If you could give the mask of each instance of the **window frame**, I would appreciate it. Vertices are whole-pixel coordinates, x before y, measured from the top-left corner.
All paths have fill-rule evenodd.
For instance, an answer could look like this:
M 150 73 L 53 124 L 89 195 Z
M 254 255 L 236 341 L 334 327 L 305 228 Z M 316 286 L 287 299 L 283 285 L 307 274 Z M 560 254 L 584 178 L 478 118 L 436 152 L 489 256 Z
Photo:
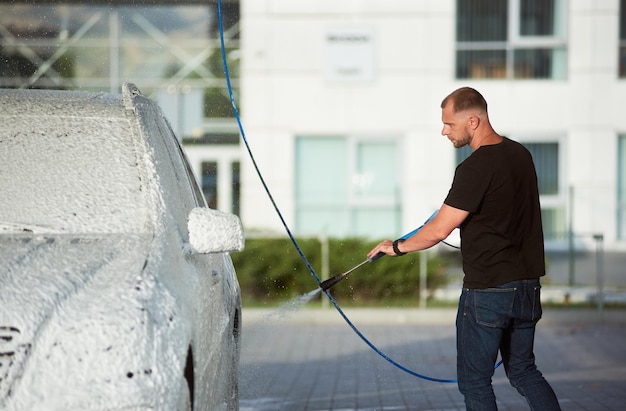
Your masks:
M 559 22 L 559 31 L 553 35 L 538 35 L 530 36 L 520 34 L 521 28 L 521 0 L 508 0 L 507 25 L 507 39 L 503 41 L 460 41 L 457 37 L 455 48 L 457 53 L 455 65 L 456 72 L 454 77 L 458 80 L 463 79 L 515 80 L 565 80 L 567 76 L 567 70 L 563 77 L 552 75 L 548 78 L 540 77 L 515 77 L 515 52 L 521 50 L 531 50 L 548 49 L 554 52 L 560 49 L 568 51 L 568 20 L 567 16 L 568 6 L 568 0 L 555 0 L 555 15 Z M 504 51 L 505 59 L 505 77 L 473 77 L 469 75 L 465 77 L 459 77 L 459 62 L 458 51 Z M 456 14 L 457 22 L 459 17 L 457 7 Z

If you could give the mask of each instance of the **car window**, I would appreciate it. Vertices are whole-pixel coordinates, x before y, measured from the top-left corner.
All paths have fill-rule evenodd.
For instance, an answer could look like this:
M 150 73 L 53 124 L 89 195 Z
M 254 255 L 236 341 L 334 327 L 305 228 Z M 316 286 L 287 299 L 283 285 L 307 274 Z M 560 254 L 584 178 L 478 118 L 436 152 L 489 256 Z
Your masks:
M 174 141 L 177 148 L 178 153 L 184 166 L 189 182 L 193 192 L 197 206 L 202 207 L 207 207 L 206 201 L 190 165 L 187 157 L 181 145 L 178 140 L 174 137 Z M 166 121 L 169 132 L 171 136 L 175 136 L 170 124 Z
M 142 106 L 142 111 L 144 126 L 154 150 L 155 165 L 159 179 L 159 183 L 167 213 L 175 219 L 177 230 L 185 241 L 188 235 L 186 230 L 188 214 L 196 205 L 195 197 L 185 170 L 185 166 L 176 147 L 176 138 L 169 130 L 159 109 L 151 104 Z

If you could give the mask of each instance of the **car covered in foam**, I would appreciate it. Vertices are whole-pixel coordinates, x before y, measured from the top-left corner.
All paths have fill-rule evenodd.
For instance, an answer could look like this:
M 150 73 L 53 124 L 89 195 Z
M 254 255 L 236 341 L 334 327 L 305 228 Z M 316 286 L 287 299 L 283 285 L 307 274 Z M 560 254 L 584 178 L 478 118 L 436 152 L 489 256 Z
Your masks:
M 229 253 L 243 249 L 243 234 L 239 217 L 207 208 L 185 155 L 160 108 L 131 84 L 124 85 L 121 95 L 82 91 L 0 90 L 0 338 L 0 410 L 238 410 L 237 376 L 239 359 L 241 300 L 239 286 Z

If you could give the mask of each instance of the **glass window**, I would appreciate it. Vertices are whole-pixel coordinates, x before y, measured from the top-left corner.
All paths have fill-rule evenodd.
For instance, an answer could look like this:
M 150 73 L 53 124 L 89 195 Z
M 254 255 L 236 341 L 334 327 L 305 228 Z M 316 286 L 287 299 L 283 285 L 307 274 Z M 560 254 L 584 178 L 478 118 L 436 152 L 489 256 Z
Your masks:
M 202 162 L 201 167 L 201 180 L 202 190 L 207 203 L 208 207 L 212 209 L 218 209 L 218 163 L 214 161 L 210 161 L 208 162 Z
M 457 0 L 457 42 L 506 42 L 508 30 L 508 2 L 500 0 Z
M 555 34 L 555 2 L 558 0 L 525 0 L 520 2 L 520 34 L 523 36 L 551 36 Z
M 626 77 L 626 0 L 620 0 L 620 11 L 619 30 L 620 34 L 619 43 L 619 77 L 623 78 Z
M 347 211 L 348 197 L 348 144 L 346 138 L 336 137 L 321 137 L 319 138 L 298 138 L 296 142 L 296 173 L 295 177 L 296 213 L 296 230 L 301 233 L 314 234 L 326 232 L 348 233 L 350 225 Z
M 565 240 L 567 233 L 566 214 L 564 206 L 553 207 L 547 206 L 542 206 L 541 214 L 542 216 L 542 223 L 544 235 L 544 240 L 549 241 L 553 240 L 560 241 Z
M 233 213 L 240 216 L 240 209 L 241 193 L 240 184 L 241 178 L 240 161 L 221 158 L 216 159 L 206 159 L 200 163 L 200 179 L 201 189 L 207 204 L 211 208 Z
M 559 155 L 559 144 L 555 142 L 543 142 L 541 143 L 523 143 L 525 147 L 529 150 L 533 158 L 537 174 L 538 186 L 542 208 L 542 219 L 545 240 L 562 240 L 567 232 L 566 219 L 566 208 L 560 188 Z
M 296 170 L 295 183 L 296 205 L 296 228 L 299 233 L 311 235 L 321 233 L 337 237 L 353 236 L 376 237 L 398 235 L 401 227 L 400 199 L 401 195 L 399 175 L 400 166 L 398 142 L 394 139 L 373 139 L 335 136 L 323 137 L 299 137 L 296 142 Z
M 537 173 L 538 185 L 540 195 L 554 195 L 559 193 L 559 147 L 558 143 L 524 143 L 524 146 L 531 152 Z
M 456 78 L 525 79 L 564 79 L 566 75 L 567 54 L 564 25 L 566 0 L 457 0 L 457 53 Z
M 0 10 L 0 87 L 11 88 L 24 87 L 33 88 L 75 89 L 119 92 L 123 81 L 134 79 L 142 92 L 158 101 L 179 132 L 178 122 L 185 122 L 186 134 L 193 132 L 202 136 L 202 122 L 195 119 L 202 116 L 210 118 L 234 116 L 224 80 L 216 7 L 216 3 L 175 5 L 87 5 L 75 3 L 49 2 L 54 4 L 28 4 L 13 2 L 1 2 Z M 238 93 L 239 60 L 236 51 L 239 47 L 239 2 L 227 2 L 223 7 L 225 44 L 234 93 Z M 192 113 L 195 124 L 191 125 L 189 117 L 168 109 L 166 102 L 177 97 L 193 96 L 187 108 L 199 107 Z

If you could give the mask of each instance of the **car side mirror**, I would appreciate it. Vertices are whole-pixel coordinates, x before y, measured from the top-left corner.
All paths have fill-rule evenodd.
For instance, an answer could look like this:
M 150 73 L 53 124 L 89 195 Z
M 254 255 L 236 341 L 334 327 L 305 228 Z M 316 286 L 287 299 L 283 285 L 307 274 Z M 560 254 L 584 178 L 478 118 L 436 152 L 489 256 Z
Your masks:
M 244 248 L 244 242 L 242 225 L 240 219 L 236 215 L 222 212 L 208 208 L 193 208 L 189 214 L 188 219 L 189 243 L 188 251 L 192 253 L 212 253 L 242 251 Z

